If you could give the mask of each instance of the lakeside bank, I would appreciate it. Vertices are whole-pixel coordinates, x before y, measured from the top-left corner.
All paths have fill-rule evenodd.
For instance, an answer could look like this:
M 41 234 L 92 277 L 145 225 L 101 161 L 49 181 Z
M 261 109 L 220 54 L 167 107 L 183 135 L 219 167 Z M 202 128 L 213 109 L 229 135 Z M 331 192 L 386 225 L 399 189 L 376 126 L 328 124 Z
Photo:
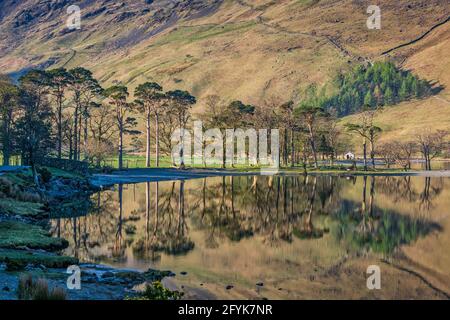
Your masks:
M 44 296 L 27 292 L 29 299 L 65 299 L 116 300 L 141 297 L 136 287 L 148 283 L 152 284 L 174 274 L 169 271 L 162 271 L 150 269 L 144 272 L 124 269 L 117 269 L 93 263 L 81 263 L 77 257 L 61 255 L 62 250 L 68 247 L 68 241 L 60 237 L 52 237 L 49 220 L 57 218 L 61 215 L 79 214 L 78 209 L 89 207 L 91 194 L 100 190 L 86 177 L 58 169 L 43 167 L 39 169 L 39 186 L 35 186 L 29 167 L 3 167 L 0 174 L 0 284 L 0 300 L 18 299 L 27 291 L 32 291 L 31 286 L 39 286 L 38 289 L 45 292 Z M 80 290 L 66 290 L 69 276 L 67 269 L 70 265 L 79 267 L 82 285 Z M 155 291 L 150 292 L 150 295 L 171 297 L 172 293 L 164 288 L 156 287 Z M 55 288 L 65 295 L 51 296 Z M 24 290 L 23 285 L 28 285 L 31 287 Z

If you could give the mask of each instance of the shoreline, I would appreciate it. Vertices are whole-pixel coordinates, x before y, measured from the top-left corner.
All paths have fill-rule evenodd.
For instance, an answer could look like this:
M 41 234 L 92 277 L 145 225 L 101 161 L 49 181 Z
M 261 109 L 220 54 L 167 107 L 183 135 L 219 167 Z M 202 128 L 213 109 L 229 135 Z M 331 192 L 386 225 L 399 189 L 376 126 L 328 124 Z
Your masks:
M 130 169 L 119 171 L 115 171 L 110 174 L 93 174 L 90 179 L 90 183 L 98 187 L 102 187 L 111 186 L 117 184 L 132 184 L 148 182 L 173 181 L 228 176 L 250 176 L 259 175 L 263 176 L 268 174 L 262 174 L 260 169 L 250 169 L 245 171 L 244 169 L 187 169 L 183 170 L 174 168 L 147 168 L 143 169 Z M 385 170 L 375 171 L 358 171 L 332 170 L 314 171 L 307 171 L 307 174 L 313 176 L 340 176 L 344 177 L 357 176 L 396 176 L 400 177 L 407 176 L 434 177 L 450 177 L 450 170 L 421 171 L 417 170 L 407 171 L 389 171 Z M 277 176 L 300 175 L 304 175 L 303 169 L 281 169 L 273 175 Z
M 60 207 L 70 204 L 85 201 L 94 192 L 100 189 L 90 183 L 88 178 L 52 168 L 47 168 L 50 175 L 47 181 L 42 181 L 40 189 L 33 185 L 28 168 L 24 167 L 6 169 L 0 174 L 2 185 L 0 196 L 0 284 L 0 300 L 17 300 L 20 277 L 25 276 L 32 276 L 34 280 L 45 279 L 48 286 L 48 293 L 52 289 L 58 287 L 64 289 L 66 299 L 73 300 L 107 300 L 111 299 L 116 300 L 139 298 L 140 290 L 135 290 L 140 286 L 161 281 L 163 278 L 173 276 L 173 272 L 150 269 L 142 271 L 118 268 L 110 266 L 97 264 L 92 261 L 80 261 L 77 257 L 63 255 L 63 250 L 68 246 L 68 242 L 65 238 L 53 237 L 50 233 L 50 220 L 58 217 Z M 68 278 L 67 267 L 76 265 L 81 271 L 81 290 L 68 290 L 67 285 Z M 77 213 L 71 209 L 71 214 Z M 58 206 L 51 206 L 56 202 Z
M 182 180 L 197 179 L 211 177 L 234 176 L 242 176 L 259 174 L 259 170 L 255 168 L 255 171 L 236 171 L 225 169 L 188 169 L 182 170 L 174 168 L 148 168 L 146 169 L 131 169 L 119 171 L 117 170 L 110 174 L 93 174 L 90 179 L 90 183 L 98 187 L 103 187 L 118 184 L 131 184 L 147 182 L 154 182 L 167 181 Z

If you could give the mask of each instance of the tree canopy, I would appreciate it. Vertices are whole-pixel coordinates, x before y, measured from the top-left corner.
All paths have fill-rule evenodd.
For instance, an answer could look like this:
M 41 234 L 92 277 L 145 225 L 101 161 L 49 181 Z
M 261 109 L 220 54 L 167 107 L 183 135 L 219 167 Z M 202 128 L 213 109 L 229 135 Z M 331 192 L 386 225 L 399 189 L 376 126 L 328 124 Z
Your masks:
M 432 93 L 432 86 L 428 81 L 420 79 L 414 75 L 409 71 L 402 70 L 398 68 L 391 62 L 375 62 L 374 64 L 366 67 L 358 64 L 351 72 L 344 74 L 339 74 L 334 81 L 337 91 L 334 95 L 318 102 L 327 110 L 335 110 L 338 116 L 344 116 L 355 113 L 360 112 L 364 106 L 376 107 L 396 104 L 400 102 L 416 98 L 422 98 L 428 96 Z

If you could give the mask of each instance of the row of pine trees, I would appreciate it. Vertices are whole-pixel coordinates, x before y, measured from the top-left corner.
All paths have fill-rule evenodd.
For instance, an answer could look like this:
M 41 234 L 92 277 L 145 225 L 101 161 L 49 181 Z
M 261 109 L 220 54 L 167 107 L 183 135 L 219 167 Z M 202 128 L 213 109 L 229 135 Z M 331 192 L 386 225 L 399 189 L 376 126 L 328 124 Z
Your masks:
M 330 97 L 324 97 L 321 102 L 323 107 L 329 110 L 334 110 L 339 117 L 359 112 L 365 107 L 369 106 L 372 108 L 396 104 L 400 102 L 416 98 L 420 99 L 430 95 L 432 92 L 432 86 L 428 81 L 420 79 L 409 71 L 399 69 L 391 62 L 377 62 L 366 67 L 361 65 L 356 66 L 352 71 L 345 74 L 339 74 L 334 81 L 338 92 Z

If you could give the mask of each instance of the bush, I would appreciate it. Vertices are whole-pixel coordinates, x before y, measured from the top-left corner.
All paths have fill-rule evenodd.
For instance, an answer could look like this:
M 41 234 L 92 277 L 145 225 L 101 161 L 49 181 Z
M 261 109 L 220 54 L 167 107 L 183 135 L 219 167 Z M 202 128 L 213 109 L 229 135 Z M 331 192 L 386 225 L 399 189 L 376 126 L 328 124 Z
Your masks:
M 19 201 L 30 202 L 36 203 L 41 201 L 41 197 L 39 194 L 32 192 L 23 190 L 24 188 L 16 184 L 8 178 L 4 177 L 0 177 L 0 198 L 10 198 L 15 199 Z
M 40 195 L 39 194 L 25 191 L 17 194 L 16 198 L 20 201 L 27 202 L 38 203 L 42 200 Z
M 52 178 L 52 174 L 47 168 L 43 167 L 39 168 L 38 167 L 37 171 L 39 174 L 43 183 L 45 184 L 50 182 Z
M 151 284 L 147 284 L 144 291 L 136 298 L 129 298 L 132 300 L 180 300 L 184 293 L 177 291 L 172 291 L 164 288 L 160 281 L 156 281 Z
M 33 281 L 33 279 L 31 275 L 20 276 L 17 292 L 18 299 L 23 300 L 66 300 L 66 293 L 64 289 L 60 288 L 54 288 L 51 290 L 49 290 L 47 280 L 43 279 L 38 279 L 37 281 Z
M 20 191 L 18 187 L 11 181 L 7 178 L 3 177 L 0 177 L 0 196 L 3 197 L 15 197 L 17 193 L 20 193 Z
M 6 271 L 12 272 L 13 271 L 17 271 L 24 270 L 26 266 L 26 263 L 22 261 L 14 260 L 12 260 L 8 258 L 5 259 L 6 267 Z
M 126 225 L 125 228 L 125 233 L 128 235 L 132 235 L 136 234 L 136 226 L 132 225 Z

